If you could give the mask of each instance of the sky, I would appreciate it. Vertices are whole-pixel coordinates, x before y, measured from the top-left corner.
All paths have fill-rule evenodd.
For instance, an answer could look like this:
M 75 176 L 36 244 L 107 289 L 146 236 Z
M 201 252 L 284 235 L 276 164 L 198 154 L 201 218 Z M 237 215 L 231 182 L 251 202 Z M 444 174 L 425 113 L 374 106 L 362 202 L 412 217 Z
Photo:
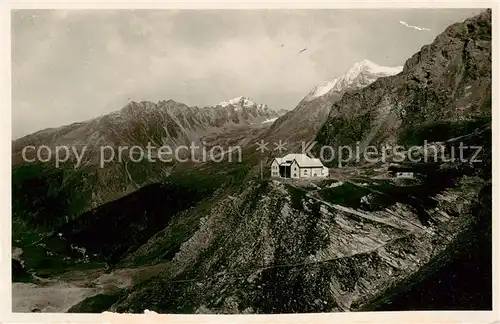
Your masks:
M 355 62 L 367 59 L 384 66 L 400 66 L 424 45 L 429 43 L 449 25 L 479 13 L 481 9 L 397 9 L 217 10 L 29 10 L 12 10 L 11 22 L 12 66 L 12 134 L 14 139 L 41 129 L 60 126 L 93 118 L 119 109 L 131 101 L 155 101 L 171 99 L 192 106 L 209 106 L 239 96 L 251 97 L 256 103 L 265 103 L 276 109 L 293 109 L 302 98 L 318 84 L 344 74 Z

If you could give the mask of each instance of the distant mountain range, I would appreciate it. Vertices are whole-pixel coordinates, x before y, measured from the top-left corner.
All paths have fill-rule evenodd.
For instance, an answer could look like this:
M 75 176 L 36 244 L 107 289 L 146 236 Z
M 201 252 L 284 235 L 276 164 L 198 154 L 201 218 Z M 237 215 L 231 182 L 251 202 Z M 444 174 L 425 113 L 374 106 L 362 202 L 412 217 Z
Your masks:
M 18 153 L 25 145 L 46 145 L 50 146 L 61 145 L 145 145 L 149 141 L 154 144 L 179 145 L 194 141 L 199 141 L 203 136 L 226 131 L 231 128 L 244 127 L 259 127 L 268 121 L 279 116 L 284 111 L 277 111 L 264 104 L 257 104 L 245 97 L 239 97 L 217 105 L 202 108 L 189 106 L 172 100 L 162 101 L 157 103 L 145 101 L 139 102 L 131 102 L 118 111 L 114 112 L 83 122 L 74 123 L 63 127 L 46 129 L 23 137 L 13 142 L 13 153 Z

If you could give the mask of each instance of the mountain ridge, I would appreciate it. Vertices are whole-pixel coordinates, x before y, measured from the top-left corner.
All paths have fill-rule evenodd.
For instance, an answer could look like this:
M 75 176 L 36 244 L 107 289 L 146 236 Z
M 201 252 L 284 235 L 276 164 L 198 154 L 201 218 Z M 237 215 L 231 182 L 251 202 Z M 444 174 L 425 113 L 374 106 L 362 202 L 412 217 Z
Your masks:
M 445 120 L 452 122 L 471 119 L 477 116 L 491 116 L 491 11 L 486 11 L 475 17 L 470 18 L 461 23 L 452 24 L 430 44 L 423 46 L 421 50 L 407 60 L 401 73 L 391 77 L 380 78 L 368 86 L 356 91 L 347 92 L 339 101 L 334 103 L 325 122 L 316 136 L 319 146 L 324 145 L 336 147 L 340 145 L 352 145 L 358 141 L 364 146 L 373 144 L 402 142 L 401 135 L 406 132 L 411 132 L 420 125 Z

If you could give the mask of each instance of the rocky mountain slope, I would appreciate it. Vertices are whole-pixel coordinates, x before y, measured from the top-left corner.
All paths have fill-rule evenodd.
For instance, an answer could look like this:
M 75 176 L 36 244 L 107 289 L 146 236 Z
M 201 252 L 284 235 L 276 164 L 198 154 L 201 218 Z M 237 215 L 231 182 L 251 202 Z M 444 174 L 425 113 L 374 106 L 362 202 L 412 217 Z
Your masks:
M 160 200 L 188 197 L 180 188 L 169 194 L 154 187 L 141 189 L 126 200 L 112 202 L 61 229 L 63 241 L 68 245 L 78 245 L 91 257 L 96 254 L 119 272 L 125 269 L 154 264 L 162 265 L 155 274 L 121 291 L 105 309 L 121 312 L 141 312 L 145 309 L 171 313 L 274 313 L 344 311 L 371 308 L 392 289 L 397 289 L 399 283 L 419 274 L 420 268 L 437 258 L 445 258 L 439 265 L 444 265 L 456 258 L 447 248 L 455 243 L 455 250 L 462 251 L 465 232 L 470 231 L 479 238 L 478 220 L 487 221 L 487 203 L 488 181 L 465 169 L 459 172 L 451 168 L 418 180 L 396 182 L 389 178 L 377 178 L 363 170 L 359 175 L 315 182 L 298 182 L 290 183 L 270 180 L 258 181 L 238 175 L 231 184 L 194 194 L 202 201 L 191 206 L 185 206 L 170 218 L 156 216 L 173 212 L 171 204 L 156 203 L 156 196 Z M 131 231 L 109 235 L 98 235 L 112 230 L 114 219 L 128 220 Z M 117 236 L 122 234 L 135 239 L 127 241 Z M 487 255 L 488 246 L 482 244 L 481 249 Z M 83 309 L 95 311 L 100 309 L 92 307 Z M 144 213 L 137 213 L 141 205 Z M 173 183 L 183 183 L 179 178 Z
M 367 305 L 395 283 L 413 274 L 456 239 L 456 235 L 470 226 L 474 216 L 467 211 L 473 206 L 482 184 L 475 179 L 462 179 L 457 189 L 444 190 L 427 210 L 433 225 L 424 227 L 411 207 L 396 200 L 375 209 L 368 207 L 335 202 L 339 195 L 362 197 L 383 185 L 374 183 L 358 192 L 358 186 L 348 183 L 330 190 L 331 182 L 305 189 L 277 182 L 249 183 L 246 189 L 220 201 L 204 216 L 198 230 L 180 249 L 170 262 L 171 267 L 153 278 L 138 285 L 125 297 L 118 301 L 111 309 L 120 312 L 141 312 L 145 309 L 171 313 L 280 313 L 341 311 L 356 310 Z M 454 217 L 449 214 L 460 210 L 460 216 Z M 383 199 L 383 195 L 375 195 L 374 200 Z
M 335 147 L 342 145 L 352 145 L 359 140 L 361 148 L 370 144 L 391 143 L 408 143 L 409 138 L 415 138 L 421 125 L 428 127 L 435 125 L 434 131 L 428 128 L 427 141 L 440 141 L 450 135 L 437 127 L 436 122 L 447 122 L 451 128 L 458 123 L 463 124 L 477 117 L 491 117 L 491 11 L 486 11 L 481 14 L 465 21 L 451 25 L 430 44 L 425 46 L 405 63 L 402 73 L 391 77 L 380 78 L 368 86 L 358 91 L 346 93 L 339 102 L 334 103 L 326 121 L 317 134 L 318 147 L 325 144 Z

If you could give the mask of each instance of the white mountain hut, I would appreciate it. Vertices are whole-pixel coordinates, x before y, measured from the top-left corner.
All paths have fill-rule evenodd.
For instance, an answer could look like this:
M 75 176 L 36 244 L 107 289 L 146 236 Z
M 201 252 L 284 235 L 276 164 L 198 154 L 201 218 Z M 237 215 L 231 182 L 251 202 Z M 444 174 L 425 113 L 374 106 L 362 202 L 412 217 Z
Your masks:
M 281 158 L 275 158 L 271 164 L 271 177 L 288 178 L 293 178 L 297 179 L 302 178 L 323 178 L 328 177 L 328 168 L 324 166 L 320 160 L 316 158 L 311 158 L 304 154 L 288 154 Z

